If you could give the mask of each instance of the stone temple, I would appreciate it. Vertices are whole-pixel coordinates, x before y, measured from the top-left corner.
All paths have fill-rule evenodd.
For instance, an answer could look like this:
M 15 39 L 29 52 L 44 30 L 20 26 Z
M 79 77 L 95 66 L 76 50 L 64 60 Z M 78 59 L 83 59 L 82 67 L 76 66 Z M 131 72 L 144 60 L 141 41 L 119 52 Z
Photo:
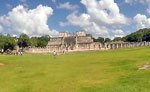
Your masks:
M 71 35 L 66 32 L 63 32 L 59 33 L 59 37 L 51 38 L 46 47 L 44 48 L 38 48 L 34 47 L 30 48 L 26 48 L 25 51 L 27 53 L 51 53 L 55 51 L 59 53 L 70 52 L 82 51 L 86 51 L 103 50 L 115 49 L 122 48 L 138 47 L 141 46 L 150 46 L 150 42 L 124 42 L 120 41 L 116 42 L 105 42 L 107 43 L 94 42 L 91 36 L 87 35 L 84 31 L 78 31 L 75 35 Z
M 65 52 L 63 51 L 67 52 L 70 51 L 68 52 L 73 51 L 79 51 L 92 50 L 101 49 L 102 47 L 101 43 L 99 43 L 93 42 L 93 41 L 92 37 L 87 35 L 84 31 L 80 31 L 75 34 L 77 35 L 69 35 L 68 33 L 64 32 L 59 33 L 59 37 L 53 38 L 50 40 L 46 48 L 47 48 L 53 51 L 62 52 L 62 51 Z

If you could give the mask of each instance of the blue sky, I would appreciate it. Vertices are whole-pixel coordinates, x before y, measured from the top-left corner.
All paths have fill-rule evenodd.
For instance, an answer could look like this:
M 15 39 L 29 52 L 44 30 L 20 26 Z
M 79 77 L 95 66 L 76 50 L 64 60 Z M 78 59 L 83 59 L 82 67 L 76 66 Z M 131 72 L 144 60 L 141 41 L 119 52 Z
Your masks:
M 86 32 L 91 34 L 96 37 L 111 37 L 109 38 L 117 37 L 121 37 L 142 28 L 149 28 L 150 26 L 150 0 L 138 0 L 140 1 L 134 0 L 0 0 L 0 31 L 4 34 L 18 35 L 22 33 L 26 33 L 30 36 L 40 36 L 48 34 L 49 35 L 53 36 L 57 36 L 59 31 L 60 32 L 67 32 L 74 33 L 77 31 L 81 30 L 85 30 Z M 34 19 L 33 20 L 34 16 L 39 16 Z M 22 14 L 23 10 L 26 13 Z M 29 11 L 32 10 L 36 10 L 32 12 Z M 37 12 L 39 12 L 35 15 L 33 15 Z M 15 16 L 20 16 L 18 17 L 13 17 Z M 43 17 L 44 19 L 41 18 Z

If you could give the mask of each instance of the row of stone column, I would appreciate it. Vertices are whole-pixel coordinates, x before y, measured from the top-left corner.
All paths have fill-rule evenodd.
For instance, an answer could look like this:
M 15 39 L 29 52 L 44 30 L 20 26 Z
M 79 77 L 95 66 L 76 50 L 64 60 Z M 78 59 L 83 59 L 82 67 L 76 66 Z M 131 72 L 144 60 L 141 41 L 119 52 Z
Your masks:
M 125 48 L 135 47 L 146 46 L 150 46 L 150 42 L 131 42 L 133 43 L 127 42 L 119 42 L 121 43 L 117 42 L 113 42 L 105 44 L 106 46 L 107 44 L 107 48 L 112 49 Z

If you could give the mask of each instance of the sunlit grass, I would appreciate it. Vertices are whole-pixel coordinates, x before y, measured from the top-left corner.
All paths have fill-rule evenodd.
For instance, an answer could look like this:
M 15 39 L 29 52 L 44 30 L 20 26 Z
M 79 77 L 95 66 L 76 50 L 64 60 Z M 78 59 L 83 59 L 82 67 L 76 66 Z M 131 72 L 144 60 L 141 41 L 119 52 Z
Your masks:
M 52 55 L 48 54 L 28 54 L 21 56 L 0 55 L 0 63 L 4 63 L 6 66 L 0 66 L 0 92 L 150 92 L 150 70 L 138 70 L 138 67 L 145 64 L 150 61 L 150 47 L 141 47 L 137 48 L 122 49 L 105 51 L 85 52 L 81 52 L 71 53 L 63 55 L 57 56 L 56 59 Z

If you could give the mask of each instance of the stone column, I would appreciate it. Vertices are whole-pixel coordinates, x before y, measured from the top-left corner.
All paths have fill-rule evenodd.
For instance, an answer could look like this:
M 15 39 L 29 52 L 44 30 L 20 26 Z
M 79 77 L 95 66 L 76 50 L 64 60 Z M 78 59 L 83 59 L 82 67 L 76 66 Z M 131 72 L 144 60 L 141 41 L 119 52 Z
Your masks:
M 122 48 L 122 43 L 120 43 L 120 48 Z
M 112 49 L 112 44 L 110 44 L 110 49 Z
M 116 48 L 115 47 L 113 43 L 112 45 L 112 49 Z
M 117 42 L 116 46 L 117 50 L 119 48 L 118 44 L 119 45 Z
M 124 48 L 126 48 L 126 42 L 124 45 Z

